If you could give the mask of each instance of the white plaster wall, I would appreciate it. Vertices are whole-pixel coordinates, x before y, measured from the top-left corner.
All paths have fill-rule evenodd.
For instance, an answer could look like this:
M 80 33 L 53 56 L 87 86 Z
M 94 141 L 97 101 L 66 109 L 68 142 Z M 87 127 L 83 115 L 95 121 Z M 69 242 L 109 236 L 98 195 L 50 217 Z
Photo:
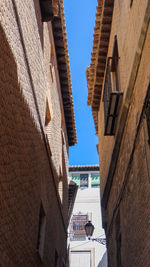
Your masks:
M 101 236 L 102 238 L 106 237 L 104 235 L 104 231 L 102 228 L 101 218 L 100 199 L 100 188 L 91 188 L 91 181 L 89 176 L 89 187 L 87 188 L 79 188 L 78 191 L 74 207 L 73 212 L 72 214 L 76 214 L 80 212 L 83 213 L 92 213 L 92 224 L 94 225 L 95 229 L 92 238 L 97 238 Z M 88 249 L 92 250 L 93 256 L 93 265 L 90 267 L 97 267 L 103 256 L 106 250 L 106 247 L 95 241 L 89 241 L 86 237 L 86 240 L 82 241 L 70 241 L 70 250 L 86 250 Z M 76 173 L 74 174 L 83 173 L 97 173 L 97 171 L 93 172 L 89 172 L 85 171 L 84 172 L 71 172 L 69 175 L 71 180 L 72 173 Z M 72 266 L 73 262 L 70 266 Z

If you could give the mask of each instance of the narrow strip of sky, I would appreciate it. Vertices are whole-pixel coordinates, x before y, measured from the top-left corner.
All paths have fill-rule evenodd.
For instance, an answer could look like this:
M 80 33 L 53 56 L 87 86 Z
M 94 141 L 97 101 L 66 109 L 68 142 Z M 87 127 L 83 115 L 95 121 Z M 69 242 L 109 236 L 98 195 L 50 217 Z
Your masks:
M 91 55 L 93 43 L 93 37 L 96 15 L 96 10 L 97 0 L 64 0 L 65 18 L 66 24 L 69 53 L 71 73 L 74 105 L 78 144 L 70 148 L 69 155 L 69 165 L 83 165 L 98 164 L 98 156 L 96 146 L 98 139 L 95 135 L 95 131 L 94 124 L 91 111 L 91 108 L 87 106 L 87 98 L 88 92 L 86 80 L 86 67 L 90 65 L 91 59 Z

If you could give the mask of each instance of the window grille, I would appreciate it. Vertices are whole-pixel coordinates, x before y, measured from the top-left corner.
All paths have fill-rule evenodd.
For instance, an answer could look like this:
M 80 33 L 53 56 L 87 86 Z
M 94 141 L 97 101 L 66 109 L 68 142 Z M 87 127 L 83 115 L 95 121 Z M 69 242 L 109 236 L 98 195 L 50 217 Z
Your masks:
M 105 80 L 104 91 L 103 97 L 104 107 L 104 116 L 105 126 L 106 124 L 108 112 L 109 107 L 110 95 L 112 92 L 111 81 L 110 66 L 110 62 L 111 58 L 108 58 L 107 65 Z
M 118 46 L 117 37 L 115 34 L 114 39 L 113 50 L 112 54 L 112 58 L 110 59 L 112 59 L 111 66 L 111 72 L 117 72 L 118 61 L 119 59 Z
M 115 35 L 114 41 L 114 45 L 112 57 L 108 57 L 106 70 L 104 86 L 103 100 L 104 104 L 104 120 L 105 126 L 104 135 L 114 135 L 115 133 L 117 119 L 119 112 L 120 106 L 123 94 L 124 93 L 119 90 L 118 79 L 118 70 L 117 72 L 119 56 L 118 55 L 118 51 L 117 38 Z
M 86 235 L 84 227 L 86 223 L 87 223 L 89 219 L 89 215 L 88 214 L 84 214 L 80 213 L 78 214 L 73 214 L 70 225 L 70 240 L 73 241 L 82 240 L 86 240 Z

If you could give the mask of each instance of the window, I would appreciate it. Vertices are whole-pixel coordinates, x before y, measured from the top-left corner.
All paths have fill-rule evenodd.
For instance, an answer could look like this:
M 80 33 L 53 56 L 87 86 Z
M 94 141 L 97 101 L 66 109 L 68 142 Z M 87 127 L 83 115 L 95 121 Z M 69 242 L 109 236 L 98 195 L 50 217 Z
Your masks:
M 119 90 L 118 73 L 118 59 L 119 61 L 118 50 L 117 38 L 115 35 L 114 39 L 114 43 L 112 57 L 108 57 L 107 64 L 104 87 L 103 99 L 104 105 L 104 118 L 105 126 L 104 135 L 110 135 L 110 136 L 115 134 L 116 124 L 122 98 L 123 93 Z
M 146 118 L 147 124 L 148 138 L 148 143 L 150 146 L 150 109 L 148 113 L 148 111 L 146 111 Z
M 117 72 L 118 60 L 119 60 L 118 49 L 118 44 L 117 37 L 115 34 L 114 39 L 114 41 L 112 54 L 112 58 L 110 59 L 112 59 L 111 64 L 111 72 Z
M 89 214 L 84 214 L 81 213 L 77 214 L 73 214 L 70 225 L 70 239 L 71 241 L 84 240 L 86 239 L 86 235 L 84 227 L 84 225 L 88 222 L 89 218 Z
M 87 188 L 88 186 L 88 174 L 72 174 L 72 181 L 73 181 L 81 188 Z
M 51 54 L 50 52 L 51 55 L 50 60 L 51 66 L 54 66 L 55 59 L 54 55 L 55 57 L 55 53 L 54 46 L 53 42 L 51 42 Z
M 51 57 L 54 57 L 54 46 L 52 42 L 51 45 Z
M 52 84 L 54 81 L 53 76 L 52 65 L 50 62 L 50 69 Z
M 72 174 L 72 181 L 75 182 L 80 188 L 80 174 Z
M 42 203 L 41 202 L 39 217 L 39 227 L 38 236 L 37 249 L 39 253 L 41 259 L 43 259 L 44 253 L 44 247 L 45 239 L 46 223 L 46 217 Z
M 113 49 L 111 61 L 111 72 L 112 88 L 113 86 L 112 90 L 115 91 L 119 91 L 119 86 L 118 71 L 118 60 L 119 62 L 118 47 L 117 37 L 115 34 L 114 40 Z
M 80 174 L 80 187 L 84 188 L 88 187 L 88 174 Z
M 59 6 L 58 1 L 51 0 L 51 1 L 40 0 L 40 4 L 42 19 L 43 22 L 47 22 L 53 20 L 54 16 L 58 16 L 59 10 Z
M 49 123 L 51 119 L 50 111 L 48 102 L 48 98 L 46 101 L 46 107 L 45 120 L 45 125 L 46 127 Z
M 148 92 L 148 97 L 146 102 L 145 111 L 147 124 L 148 138 L 148 143 L 150 146 L 150 85 L 149 83 Z
M 40 0 L 40 5 L 41 11 L 42 21 L 45 22 L 50 21 L 52 20 L 54 15 L 53 13 L 53 9 L 51 1 L 48 1 Z
M 98 174 L 91 174 L 91 186 L 94 187 L 99 187 L 100 185 L 100 175 Z
M 62 144 L 63 146 L 65 143 L 65 138 L 63 130 L 61 128 L 61 132 Z

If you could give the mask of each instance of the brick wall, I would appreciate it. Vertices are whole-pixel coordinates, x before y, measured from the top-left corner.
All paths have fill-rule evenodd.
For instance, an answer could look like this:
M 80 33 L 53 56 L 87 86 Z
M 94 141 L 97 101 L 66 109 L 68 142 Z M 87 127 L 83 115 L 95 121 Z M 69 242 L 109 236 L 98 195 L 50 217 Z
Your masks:
M 130 8 L 130 1 L 114 1 L 114 8 L 112 21 L 112 25 L 110 39 L 109 43 L 108 56 L 112 56 L 113 45 L 114 41 L 114 36 L 117 35 L 118 43 L 118 51 L 120 59 L 119 58 L 118 65 L 119 89 L 124 92 L 123 97 L 122 113 L 125 114 L 130 102 L 133 89 L 133 84 L 131 87 L 131 80 L 130 82 L 132 72 L 135 70 L 134 63 L 135 65 L 135 57 L 141 53 L 141 49 L 140 45 L 141 43 L 140 36 L 142 29 L 143 25 L 145 24 L 144 19 L 145 21 L 144 15 L 146 11 L 148 1 L 142 1 L 142 6 L 140 1 L 136 2 L 136 4 L 133 2 L 132 8 Z M 104 136 L 104 129 L 103 98 L 101 98 L 100 108 L 98 117 L 99 125 L 99 137 L 101 166 L 101 178 L 102 184 L 101 191 L 102 195 L 106 181 L 105 177 L 106 178 L 108 174 L 108 170 L 107 165 L 109 167 L 111 161 L 111 157 L 114 147 L 117 135 L 114 137 L 108 136 L 110 137 Z M 116 131 L 119 131 L 120 123 L 117 123 L 118 127 Z M 135 78 L 132 78 L 133 83 Z M 148 81 L 148 76 L 147 77 L 147 83 Z M 143 92 L 143 97 L 145 94 Z
M 63 127 L 64 135 L 66 140 L 63 147 L 62 144 L 61 127 L 62 128 L 61 120 L 63 109 L 60 92 L 59 80 L 53 85 L 51 80 L 48 61 L 50 57 L 51 43 L 53 42 L 52 35 L 51 24 L 41 22 L 39 3 L 38 1 L 16 1 L 4 0 L 0 5 L 0 52 L 0 97 L 1 101 L 0 110 L 0 144 L 1 148 L 0 159 L 0 212 L 1 216 L 0 225 L 0 264 L 5 267 L 10 266 L 41 266 L 44 262 L 44 266 L 54 266 L 55 254 L 55 248 L 59 256 L 59 266 L 62 266 L 62 262 L 66 256 L 67 201 L 67 148 L 66 129 L 64 124 Z M 39 216 L 41 201 L 42 201 L 46 216 L 46 236 L 43 263 L 41 261 L 37 251 Z M 48 99 L 52 118 L 49 126 L 51 130 L 49 136 L 50 149 L 52 153 L 52 158 L 48 158 L 49 150 L 44 141 L 43 136 L 46 132 L 45 123 L 46 99 Z M 61 203 L 57 189 L 59 181 L 59 166 L 62 166 L 63 172 L 63 198 Z M 54 71 L 57 73 L 57 64 Z
M 138 133 L 134 152 L 132 161 L 128 167 L 128 172 L 126 176 L 126 180 L 124 188 L 120 192 L 120 198 L 115 208 L 113 210 L 109 201 L 109 210 L 107 220 L 108 218 L 109 225 L 107 233 L 108 241 L 109 266 L 117 266 L 117 256 L 116 227 L 116 218 L 118 210 L 120 210 L 120 221 L 121 243 L 120 247 L 121 249 L 121 258 L 122 266 L 130 266 L 128 267 L 137 266 L 149 266 L 149 255 L 150 251 L 149 246 L 150 230 L 150 226 L 149 222 L 150 218 L 149 202 L 150 188 L 150 184 L 149 175 L 150 167 L 149 163 L 150 157 L 150 150 L 148 146 L 147 126 L 146 124 L 145 117 L 143 117 Z M 111 202 L 112 198 L 112 193 L 115 198 L 115 193 L 112 187 Z M 113 214 L 110 218 L 110 208 L 113 212 Z
M 149 1 L 134 1 L 130 9 L 130 1 L 114 1 L 114 9 L 111 33 L 109 45 L 108 56 L 112 56 L 114 35 L 117 35 L 119 56 L 120 57 L 118 66 L 120 91 L 123 91 L 123 100 L 117 124 L 117 128 L 114 136 L 104 136 L 104 125 L 103 102 L 101 101 L 99 113 L 99 141 L 100 161 L 101 183 L 101 196 L 103 201 L 105 193 L 109 193 L 105 208 L 103 205 L 103 222 L 106 228 L 107 239 L 108 243 L 108 253 L 109 267 L 126 266 L 132 267 L 135 266 L 149 266 L 149 234 L 150 230 L 149 221 L 150 216 L 149 205 L 150 187 L 149 182 L 149 171 L 150 149 L 148 143 L 148 133 L 146 121 L 143 111 L 144 103 L 149 84 L 150 70 L 149 56 L 150 54 L 150 28 L 149 24 L 148 11 L 150 7 Z M 110 192 L 106 185 L 107 181 L 111 180 Z M 118 229 L 117 217 L 118 211 L 120 214 L 120 220 Z
M 141 117 L 145 95 L 148 88 L 148 76 L 150 72 L 149 57 L 148 59 L 149 49 L 149 44 L 150 30 L 149 28 L 142 56 L 139 70 L 129 111 L 123 137 L 121 143 L 121 145 L 114 176 L 107 208 L 108 236 L 111 232 L 109 228 L 111 224 L 115 225 L 115 218 L 118 208 L 120 208 L 121 214 L 122 247 L 122 261 L 124 266 L 149 266 L 149 250 L 150 249 L 145 249 L 145 245 L 148 248 L 149 236 L 149 208 L 148 199 L 150 194 L 149 173 L 149 157 L 150 149 L 148 143 L 148 134 L 146 120 L 143 116 L 141 122 L 138 121 Z M 117 253 L 113 251 L 111 255 L 111 250 L 115 248 L 115 243 L 114 234 L 112 234 L 113 237 L 110 243 L 110 255 L 109 260 L 112 259 L 112 263 L 110 260 L 110 266 L 114 266 L 114 260 L 112 256 Z M 141 89 L 141 84 L 143 85 L 142 90 Z M 136 256 L 140 254 L 140 257 Z
M 121 188 L 125 175 L 125 170 L 126 170 L 129 163 L 130 158 L 135 140 L 136 132 L 137 134 L 137 129 L 142 111 L 145 98 L 149 83 L 148 76 L 150 72 L 149 59 L 147 56 L 149 52 L 149 48 L 150 28 L 149 28 L 142 56 L 138 74 L 136 81 L 134 90 L 132 98 L 132 100 L 128 114 L 127 120 L 124 131 L 120 147 L 120 151 L 118 157 L 118 162 L 116 168 L 116 179 L 115 184 L 117 181 L 117 186 L 115 194 L 115 196 L 116 200 L 120 192 Z M 143 85 L 142 90 L 141 89 L 141 84 Z M 123 174 L 122 170 L 124 170 Z

